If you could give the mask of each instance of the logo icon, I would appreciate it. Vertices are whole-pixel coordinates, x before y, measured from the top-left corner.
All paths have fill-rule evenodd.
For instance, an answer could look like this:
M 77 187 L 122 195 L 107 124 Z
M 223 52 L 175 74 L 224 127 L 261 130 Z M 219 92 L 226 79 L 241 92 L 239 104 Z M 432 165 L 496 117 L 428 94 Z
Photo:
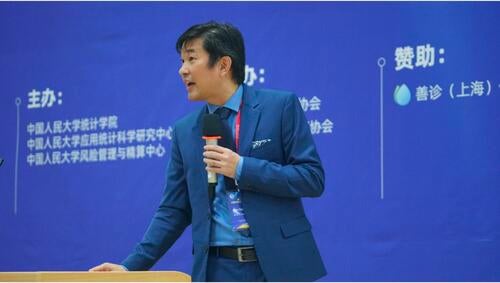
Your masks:
M 411 94 L 410 90 L 406 84 L 404 84 L 396 86 L 394 93 L 394 99 L 395 103 L 401 106 L 405 106 L 409 104 L 411 99 Z

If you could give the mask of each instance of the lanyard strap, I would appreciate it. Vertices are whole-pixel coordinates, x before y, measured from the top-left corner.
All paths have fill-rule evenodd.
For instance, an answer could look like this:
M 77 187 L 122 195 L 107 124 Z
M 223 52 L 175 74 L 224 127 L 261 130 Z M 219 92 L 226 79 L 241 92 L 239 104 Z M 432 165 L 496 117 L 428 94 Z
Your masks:
M 235 141 L 236 151 L 238 154 L 239 150 L 239 146 L 240 132 L 241 116 L 242 108 L 243 103 L 241 103 L 236 117 L 235 124 Z

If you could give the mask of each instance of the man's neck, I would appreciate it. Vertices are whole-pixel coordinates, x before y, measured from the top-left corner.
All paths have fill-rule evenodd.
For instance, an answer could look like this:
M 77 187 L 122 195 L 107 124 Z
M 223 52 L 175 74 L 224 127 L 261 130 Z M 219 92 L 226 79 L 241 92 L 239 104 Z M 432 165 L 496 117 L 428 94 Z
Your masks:
M 208 100 L 206 101 L 209 103 L 214 105 L 223 106 L 231 97 L 236 91 L 238 87 L 238 85 L 233 82 L 225 84 L 223 84 L 221 88 L 216 95 Z

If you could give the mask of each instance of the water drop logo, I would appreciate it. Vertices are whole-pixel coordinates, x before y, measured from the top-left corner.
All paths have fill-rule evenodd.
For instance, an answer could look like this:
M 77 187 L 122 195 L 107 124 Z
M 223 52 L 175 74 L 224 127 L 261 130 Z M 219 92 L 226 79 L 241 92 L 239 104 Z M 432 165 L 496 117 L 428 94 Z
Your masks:
M 397 104 L 401 106 L 405 106 L 408 105 L 411 99 L 411 93 L 407 85 L 405 84 L 400 85 L 402 86 L 396 86 L 396 88 L 394 92 L 394 100 L 396 103 Z

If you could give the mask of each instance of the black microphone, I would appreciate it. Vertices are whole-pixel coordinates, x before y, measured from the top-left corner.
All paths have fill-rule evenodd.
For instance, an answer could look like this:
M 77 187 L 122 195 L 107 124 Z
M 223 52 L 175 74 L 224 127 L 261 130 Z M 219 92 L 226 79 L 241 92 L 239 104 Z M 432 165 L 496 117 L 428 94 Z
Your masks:
M 4 160 L 0 157 L 0 166 L 3 164 Z
M 203 117 L 202 138 L 206 141 L 206 145 L 218 145 L 218 140 L 222 138 L 223 134 L 223 125 L 221 120 L 219 116 L 215 114 L 207 114 Z M 215 188 L 217 184 L 217 177 L 216 173 L 210 172 L 207 171 L 208 183 L 208 191 L 210 203 L 212 203 L 215 195 Z

